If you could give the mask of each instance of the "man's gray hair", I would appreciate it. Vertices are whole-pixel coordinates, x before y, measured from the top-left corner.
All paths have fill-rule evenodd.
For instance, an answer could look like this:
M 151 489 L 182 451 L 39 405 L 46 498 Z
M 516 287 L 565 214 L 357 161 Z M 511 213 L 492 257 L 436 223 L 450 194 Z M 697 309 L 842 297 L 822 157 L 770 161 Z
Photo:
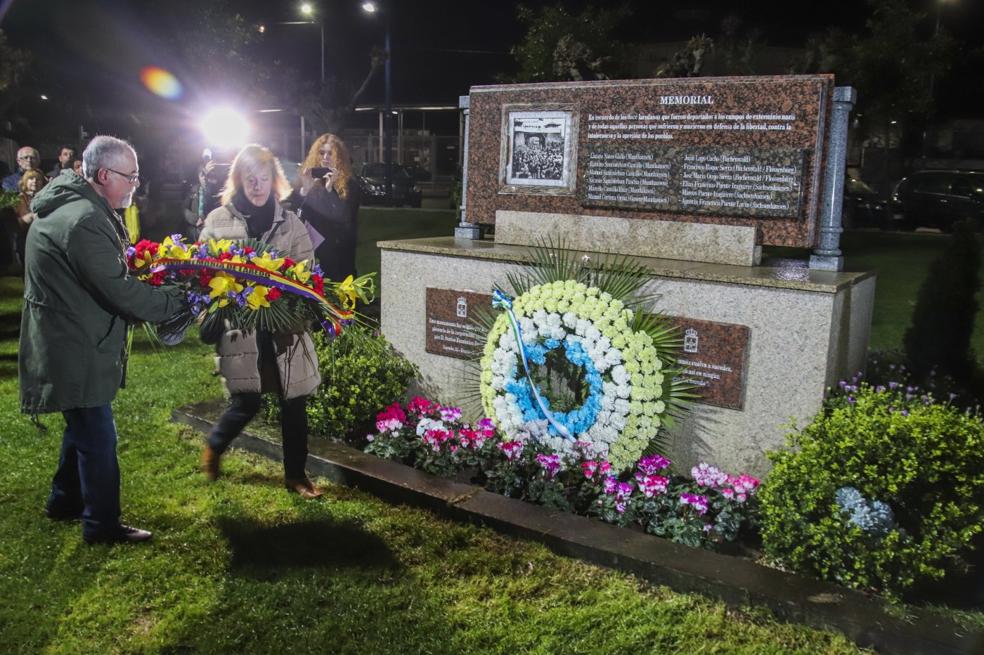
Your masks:
M 126 141 L 109 135 L 99 135 L 92 139 L 83 152 L 82 158 L 83 178 L 92 179 L 100 168 L 117 168 L 121 165 L 121 161 L 127 152 L 132 153 L 136 159 L 135 149 Z

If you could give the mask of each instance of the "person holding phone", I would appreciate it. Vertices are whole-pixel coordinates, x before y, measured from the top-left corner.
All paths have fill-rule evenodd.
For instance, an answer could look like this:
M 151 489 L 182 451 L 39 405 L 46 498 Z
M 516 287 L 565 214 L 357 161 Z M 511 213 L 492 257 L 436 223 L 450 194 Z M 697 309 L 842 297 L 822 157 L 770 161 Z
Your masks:
M 360 201 L 358 184 L 352 173 L 351 158 L 348 149 L 339 137 L 330 133 L 324 133 L 314 141 L 302 166 L 297 193 L 302 197 L 299 203 L 300 217 L 305 224 L 315 247 L 315 254 L 326 278 L 337 281 L 343 280 L 349 275 L 355 275 L 355 255 L 357 240 L 357 218 Z
M 197 184 L 193 186 L 189 195 L 185 201 L 183 210 L 186 224 L 186 234 L 192 241 L 197 240 L 204 224 L 205 217 L 220 205 L 219 196 L 223 184 L 229 172 L 229 165 L 219 163 L 214 159 L 211 149 L 204 149 L 202 157 L 202 161 L 198 171 Z

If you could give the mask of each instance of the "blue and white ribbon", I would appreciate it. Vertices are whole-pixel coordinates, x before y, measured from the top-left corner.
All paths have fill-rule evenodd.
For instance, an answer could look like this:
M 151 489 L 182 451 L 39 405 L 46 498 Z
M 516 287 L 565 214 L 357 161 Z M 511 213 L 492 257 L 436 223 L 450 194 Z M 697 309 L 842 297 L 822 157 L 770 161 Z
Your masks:
M 536 385 L 533 381 L 529 366 L 526 350 L 522 337 L 522 333 L 512 307 L 512 298 L 500 289 L 493 289 L 492 307 L 496 309 L 502 309 L 506 311 L 526 377 L 533 397 L 536 401 L 541 413 L 555 430 L 560 435 L 570 440 L 574 439 L 567 427 L 556 420 L 544 401 Z

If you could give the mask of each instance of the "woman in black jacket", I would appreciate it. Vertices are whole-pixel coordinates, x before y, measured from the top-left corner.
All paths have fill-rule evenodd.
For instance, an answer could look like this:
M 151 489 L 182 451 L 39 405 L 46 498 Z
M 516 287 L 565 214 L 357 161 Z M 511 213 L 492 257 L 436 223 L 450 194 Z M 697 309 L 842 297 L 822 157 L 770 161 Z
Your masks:
M 349 275 L 355 275 L 355 256 L 357 240 L 357 218 L 360 200 L 358 182 L 352 172 L 350 155 L 343 141 L 334 134 L 326 133 L 315 140 L 302 167 L 298 192 L 301 197 L 299 204 L 300 218 L 307 225 L 315 250 L 315 254 L 326 279 L 341 281 Z M 312 174 L 313 169 L 328 169 L 325 173 L 315 178 Z

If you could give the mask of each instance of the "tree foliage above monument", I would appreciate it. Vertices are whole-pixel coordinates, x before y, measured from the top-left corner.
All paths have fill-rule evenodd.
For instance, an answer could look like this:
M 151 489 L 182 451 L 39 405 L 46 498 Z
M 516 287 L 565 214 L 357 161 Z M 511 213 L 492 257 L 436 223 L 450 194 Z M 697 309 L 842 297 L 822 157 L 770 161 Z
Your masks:
M 518 21 L 527 28 L 522 41 L 510 50 L 520 68 L 515 74 L 499 76 L 503 82 L 537 82 L 588 79 L 601 79 L 619 75 L 617 55 L 622 45 L 614 38 L 615 29 L 630 13 L 627 6 L 611 7 L 598 7 L 590 4 L 575 15 L 562 4 L 536 9 L 521 4 L 517 9 Z
M 933 109 L 933 87 L 949 69 L 955 47 L 952 38 L 941 32 L 927 35 L 927 15 L 911 8 L 905 0 L 869 0 L 871 15 L 866 24 L 866 33 L 853 36 L 835 28 L 808 41 L 805 59 L 798 68 L 798 72 L 834 72 L 838 83 L 858 88 L 859 102 L 857 112 L 867 117 L 866 123 L 882 130 L 892 121 L 902 123 L 911 117 L 923 117 Z

